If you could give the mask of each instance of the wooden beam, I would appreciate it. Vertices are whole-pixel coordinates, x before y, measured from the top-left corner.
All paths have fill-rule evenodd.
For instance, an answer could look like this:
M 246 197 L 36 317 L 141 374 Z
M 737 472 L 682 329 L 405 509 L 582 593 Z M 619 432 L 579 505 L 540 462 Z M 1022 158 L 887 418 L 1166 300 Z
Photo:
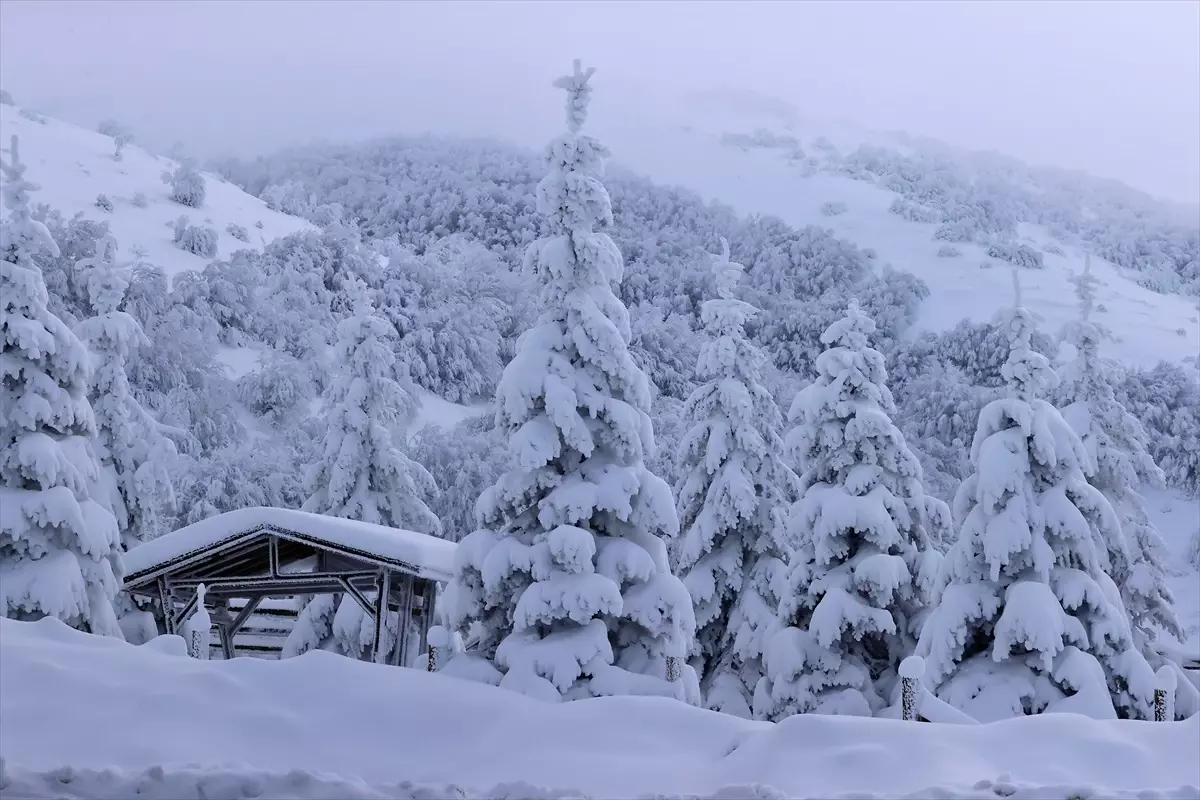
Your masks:
M 425 594 L 426 600 L 423 612 L 422 638 L 421 645 L 423 650 L 428 648 L 428 641 L 427 637 L 430 627 L 435 624 L 435 613 L 438 588 L 437 582 L 430 580 L 425 582 Z
M 270 577 L 278 577 L 280 566 L 279 551 L 279 540 L 277 536 L 271 535 L 268 539 L 268 572 Z
M 198 594 L 193 593 L 192 597 L 188 600 L 179 614 L 175 616 L 174 627 L 177 631 L 181 627 L 183 623 L 195 608 L 197 604 Z M 168 591 L 172 593 L 175 585 L 168 583 Z
M 160 577 L 157 581 L 158 593 L 164 619 L 165 633 L 170 635 L 175 633 L 174 604 L 169 594 L 165 577 Z
M 235 637 L 248 618 L 254 613 L 263 598 L 259 596 L 249 598 L 246 604 L 240 611 L 229 626 L 231 638 Z
M 354 599 L 362 608 L 367 615 L 374 615 L 374 607 L 360 591 L 350 583 L 349 579 L 342 579 L 340 582 L 342 589 Z
M 377 571 L 356 571 L 348 572 L 295 573 L 272 577 L 268 575 L 252 576 L 241 576 L 219 575 L 203 578 L 191 578 L 171 581 L 170 586 L 178 588 L 193 588 L 201 584 L 212 590 L 271 588 L 279 586 L 294 590 L 290 592 L 280 589 L 280 597 L 288 594 L 305 593 L 305 588 L 326 584 L 339 585 L 341 581 L 362 582 L 374 583 L 377 576 Z M 221 594 L 230 594 L 227 590 Z
M 388 612 L 388 597 L 390 593 L 391 570 L 381 570 L 377 583 L 377 596 L 375 606 L 375 621 L 373 661 L 378 664 L 384 664 L 387 654 L 383 647 L 386 637 L 386 616 Z M 395 645 L 399 646 L 399 637 Z
M 412 644 L 409 639 L 409 633 L 411 625 L 411 616 L 414 599 L 413 595 L 416 578 L 411 575 L 403 575 L 402 580 L 402 600 L 399 611 L 398 649 L 400 649 L 399 662 L 401 666 L 407 666 L 411 663 L 412 651 Z
M 233 638 L 230 632 L 230 627 L 226 624 L 218 625 L 218 632 L 221 644 L 223 656 L 224 660 L 232 660 L 234 657 Z

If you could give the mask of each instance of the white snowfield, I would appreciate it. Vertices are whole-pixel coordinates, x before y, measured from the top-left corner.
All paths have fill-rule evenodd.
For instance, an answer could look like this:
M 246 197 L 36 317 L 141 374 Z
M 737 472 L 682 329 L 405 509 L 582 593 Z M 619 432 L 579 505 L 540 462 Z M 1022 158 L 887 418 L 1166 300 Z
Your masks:
M 185 270 L 202 270 L 210 259 L 177 248 L 171 225 L 184 214 L 193 225 L 214 228 L 218 234 L 218 258 L 227 258 L 238 249 L 261 249 L 276 238 L 315 227 L 308 221 L 268 209 L 263 201 L 205 171 L 206 197 L 202 208 L 190 208 L 172 201 L 161 174 L 176 169 L 176 162 L 147 153 L 134 143 L 125 147 L 120 161 L 113 160 L 114 139 L 46 116 L 44 124 L 22 117 L 18 107 L 0 105 L 0 150 L 7 154 L 12 135 L 19 136 L 22 161 L 28 165 L 28 177 L 41 188 L 33 201 L 46 204 L 68 217 L 81 212 L 86 219 L 108 222 L 120 249 L 120 259 L 131 259 L 135 248 L 143 249 L 145 262 L 162 268 L 169 278 Z M 244 227 L 250 242 L 239 241 L 226 230 L 230 224 Z M 103 192 L 114 207 L 110 213 L 95 206 L 96 197 Z M 146 195 L 145 208 L 132 204 L 137 192 Z
M 492 687 L 419 671 L 365 663 L 318 651 L 285 661 L 188 659 L 178 637 L 162 637 L 142 647 L 74 631 L 54 619 L 29 624 L 0 618 L 0 757 L 0 797 L 294 798 L 596 797 L 831 798 L 1200 798 L 1200 717 L 1179 723 L 1103 722 L 1069 714 L 1050 714 L 983 725 L 920 724 L 881 719 L 801 715 L 777 724 L 744 721 L 663 698 L 601 698 L 554 705 Z
M 936 332 L 950 328 L 965 318 L 985 323 L 1012 301 L 1011 266 L 987 255 L 985 246 L 955 242 L 961 256 L 937 257 L 942 243 L 931 236 L 938 225 L 912 222 L 888 211 L 897 194 L 849 177 L 819 172 L 808 177 L 777 151 L 759 148 L 745 150 L 720 143 L 722 133 L 744 133 L 759 126 L 779 128 L 778 122 L 716 113 L 686 125 L 666 121 L 666 114 L 610 110 L 597 114 L 597 136 L 611 148 L 615 161 L 660 183 L 685 187 L 710 200 L 726 204 L 739 213 L 772 215 L 795 227 L 814 225 L 827 228 L 859 246 L 877 251 L 877 262 L 911 273 L 925 281 L 932 294 L 922 302 L 915 327 Z M 1195 298 L 1158 294 L 1140 286 L 1111 263 L 1093 257 L 1092 272 L 1100 281 L 1097 303 L 1104 307 L 1095 320 L 1114 332 L 1118 339 L 1105 345 L 1105 354 L 1131 365 L 1152 366 L 1161 360 L 1178 361 L 1200 353 L 1200 311 Z M 1021 271 L 1023 299 L 1045 332 L 1057 334 L 1063 324 L 1076 318 L 1078 310 L 1069 276 L 1083 271 L 1084 252 L 1069 246 L 1063 255 L 1044 254 L 1045 269 Z M 808 126 L 799 136 L 806 148 L 822 132 L 848 154 L 860 144 L 885 144 L 892 149 L 904 149 L 895 142 L 860 131 L 833 138 L 824 127 Z M 1022 224 L 1019 234 L 1037 246 L 1052 241 L 1042 227 Z M 845 203 L 846 213 L 830 217 L 820 213 L 825 202 Z M 687 119 L 686 110 L 675 118 Z
M 282 508 L 249 507 L 214 516 L 164 535 L 134 548 L 124 555 L 123 560 L 127 576 L 149 571 L 185 555 L 246 534 L 266 526 L 271 526 L 335 545 L 360 550 L 390 559 L 405 562 L 421 569 L 423 577 L 444 581 L 452 575 L 455 546 L 452 542 L 423 534 L 358 521 Z

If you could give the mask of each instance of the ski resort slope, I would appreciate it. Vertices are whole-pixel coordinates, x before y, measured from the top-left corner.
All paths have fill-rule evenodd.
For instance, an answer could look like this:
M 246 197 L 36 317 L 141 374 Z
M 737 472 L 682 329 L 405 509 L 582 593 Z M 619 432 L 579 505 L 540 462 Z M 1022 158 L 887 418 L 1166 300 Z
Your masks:
M 1200 795 L 1200 717 L 1177 723 L 1103 722 L 1063 713 L 983 725 L 913 724 L 893 720 L 801 715 L 779 724 L 748 722 L 660 698 L 609 698 L 554 705 L 491 687 L 417 671 L 361 662 L 318 651 L 283 661 L 252 659 L 198 661 L 185 656 L 181 638 L 164 636 L 142 647 L 77 632 L 52 619 L 31 623 L 0 619 L 0 754 L 4 759 L 0 795 L 15 797 L 477 797 L 843 797 L 1194 798 Z
M 172 201 L 161 173 L 174 170 L 177 162 L 149 154 L 134 143 L 125 147 L 121 161 L 113 160 L 114 146 L 113 138 L 50 118 L 43 123 L 24 118 L 17 107 L 0 104 L 0 151 L 7 160 L 12 135 L 19 136 L 20 158 L 28 167 L 27 176 L 41 188 L 34 198 L 69 217 L 81 212 L 86 219 L 108 222 L 119 247 L 119 257 L 128 261 L 140 249 L 146 262 L 161 267 L 169 277 L 185 270 L 201 270 L 210 260 L 181 250 L 174 244 L 172 225 L 182 214 L 188 216 L 192 225 L 211 226 L 219 233 L 217 258 L 227 258 L 238 249 L 260 249 L 278 237 L 314 228 L 308 221 L 268 209 L 264 202 L 210 173 L 202 173 L 206 181 L 206 198 L 203 208 L 189 208 Z M 226 231 L 230 223 L 246 228 L 250 242 L 239 241 Z M 109 198 L 114 209 L 108 213 L 94 204 L 101 192 Z M 146 196 L 146 207 L 134 206 L 133 197 L 140 192 Z
M 949 329 L 966 317 L 977 322 L 990 321 L 999 309 L 1013 304 L 1012 266 L 988 255 L 982 245 L 955 243 L 962 255 L 947 258 L 936 255 L 942 243 L 931 237 L 937 225 L 909 221 L 887 210 L 898 195 L 864 181 L 820 171 L 807 177 L 778 150 L 733 147 L 720 141 L 723 133 L 747 133 L 759 127 L 780 129 L 779 122 L 712 113 L 700 120 L 677 108 L 654 113 L 613 107 L 595 115 L 596 136 L 613 150 L 614 161 L 659 183 L 684 187 L 744 214 L 772 215 L 795 227 L 820 225 L 861 247 L 875 249 L 878 262 L 924 279 L 932 294 L 923 302 L 915 328 L 934 331 Z M 1158 294 L 1142 287 L 1109 262 L 1094 257 L 1092 269 L 1100 282 L 1096 321 L 1113 331 L 1117 340 L 1106 344 L 1106 355 L 1131 365 L 1152 366 L 1161 360 L 1178 361 L 1200 354 L 1200 312 L 1196 298 Z M 1046 333 L 1055 334 L 1078 313 L 1070 277 L 1084 269 L 1084 252 L 1067 246 L 1063 256 L 1044 254 L 1045 270 L 1020 269 L 1023 299 Z M 883 135 L 843 128 L 826 135 L 844 154 L 865 143 L 906 149 Z M 1023 224 L 1020 239 L 1035 247 L 1051 241 L 1045 229 Z M 823 129 L 812 123 L 792 129 L 807 151 Z M 836 216 L 824 216 L 819 209 L 828 201 L 845 203 L 847 212 Z

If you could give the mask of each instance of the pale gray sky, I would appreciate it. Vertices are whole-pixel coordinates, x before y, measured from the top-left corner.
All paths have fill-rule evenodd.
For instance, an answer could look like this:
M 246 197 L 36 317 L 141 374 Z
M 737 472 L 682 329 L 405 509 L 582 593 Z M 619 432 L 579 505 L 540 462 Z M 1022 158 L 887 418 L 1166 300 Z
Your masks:
M 163 148 L 178 139 L 203 156 L 227 151 L 247 154 L 318 137 L 347 138 L 418 131 L 498 135 L 536 145 L 554 131 L 562 110 L 548 83 L 578 56 L 598 67 L 597 92 L 681 94 L 717 85 L 751 88 L 790 100 L 809 118 L 850 118 L 865 126 L 929 135 L 966 147 L 996 149 L 1036 163 L 1054 164 L 1117 178 L 1157 195 L 1193 202 L 1200 200 L 1200 4 L 1197 0 L 937 2 L 847 0 L 838 3 L 737 0 L 561 2 L 408 2 L 191 0 L 1 0 L 0 5 L 0 83 L 22 104 L 87 125 L 109 115 L 125 121 L 150 144 Z

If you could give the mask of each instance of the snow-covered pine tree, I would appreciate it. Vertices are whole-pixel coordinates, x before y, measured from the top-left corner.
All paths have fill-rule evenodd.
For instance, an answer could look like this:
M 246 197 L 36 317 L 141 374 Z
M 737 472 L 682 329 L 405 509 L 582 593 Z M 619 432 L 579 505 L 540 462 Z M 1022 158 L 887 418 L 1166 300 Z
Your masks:
M 981 721 L 1052 710 L 1073 711 L 1099 717 L 1114 716 L 1114 708 L 1125 716 L 1149 718 L 1155 674 L 1137 649 L 1119 596 L 1103 571 L 1103 541 L 1119 521 L 1104 495 L 1088 483 L 1089 454 L 1075 432 L 1044 397 L 1059 380 L 1045 357 L 1032 350 L 1033 319 L 1020 304 L 1018 289 L 1016 307 L 1001 320 L 1011 346 L 1002 371 L 1007 384 L 1007 396 L 989 403 L 981 412 L 970 458 L 976 471 L 962 484 L 955 498 L 955 516 L 962 530 L 947 554 L 935 606 L 922 631 L 917 651 L 926 661 L 926 682 L 937 696 Z
M 930 499 L 923 492 L 921 466 L 891 418 L 896 406 L 887 385 L 883 356 L 868 343 L 875 323 L 852 301 L 845 317 L 832 324 L 820 338 L 827 348 L 816 358 L 817 380 L 796 395 L 789 417 L 797 426 L 789 438 L 805 468 L 800 480 L 801 497 L 789 516 L 789 535 L 795 547 L 779 612 L 781 629 L 767 645 L 764 660 L 768 672 L 755 693 L 755 715 L 775 720 L 800 712 L 870 715 L 889 702 L 899 664 L 914 648 L 927 599 L 936 582 L 940 560 L 926 529 Z
M 448 594 L 451 624 L 477 641 L 477 653 L 504 672 L 501 686 L 550 699 L 633 693 L 677 694 L 667 678 L 668 659 L 685 656 L 695 631 L 691 599 L 681 581 L 669 571 L 665 539 L 677 535 L 678 522 L 669 486 L 645 467 L 644 459 L 653 448 L 648 381 L 629 354 L 630 333 L 627 310 L 613 292 L 623 273 L 622 257 L 610 236 L 593 228 L 612 224 L 611 201 L 599 178 L 607 149 L 580 131 L 587 115 L 592 70 L 582 71 L 577 60 L 573 73 L 554 82 L 567 92 L 567 133 L 552 142 L 545 153 L 549 172 L 536 187 L 537 209 L 546 216 L 551 234 L 530 246 L 525 264 L 544 280 L 542 317 L 520 340 L 518 351 L 503 373 L 496 393 L 497 423 L 508 435 L 513 467 L 481 496 L 477 508 L 483 529 L 469 534 L 458 546 L 455 578 Z
M 77 266 L 88 292 L 94 316 L 81 322 L 76 332 L 89 348 L 93 370 L 89 394 L 97 425 L 96 453 L 101 466 L 102 499 L 116 518 L 126 550 L 164 533 L 164 514 L 173 511 L 174 493 L 168 469 L 177 454 L 173 442 L 161 433 L 156 422 L 131 394 L 126 366 L 135 349 L 150 345 L 138 321 L 119 308 L 129 284 L 112 260 L 116 242 L 107 237 L 97 243 L 97 256 L 80 261 Z
M 679 446 L 680 482 L 676 493 L 683 531 L 678 547 L 678 569 L 696 606 L 696 662 L 707 707 L 749 718 L 754 689 L 762 675 L 761 657 L 764 645 L 777 630 L 778 590 L 785 576 L 789 546 L 786 540 L 786 512 L 797 497 L 798 478 L 783 459 L 782 418 L 772 396 L 759 380 L 765 358 L 744 333 L 744 325 L 758 310 L 733 296 L 744 266 L 730 261 L 728 243 L 722 238 L 722 254 L 712 257 L 717 298 L 703 302 L 701 317 L 708 337 L 701 347 L 695 377 L 702 382 L 687 399 L 683 412 L 690 425 Z
M 423 499 L 436 491 L 432 477 L 424 467 L 406 456 L 392 432 L 408 428 L 416 411 L 415 399 L 395 378 L 396 367 L 393 346 L 395 332 L 391 324 L 376 313 L 367 288 L 359 279 L 350 279 L 347 287 L 352 303 L 352 314 L 338 324 L 334 360 L 341 370 L 325 390 L 326 427 L 321 458 L 309 468 L 306 480 L 309 497 L 302 507 L 306 511 L 436 535 L 441 533 L 441 524 Z M 284 647 L 284 655 L 297 655 L 313 648 L 332 648 L 357 658 L 373 637 L 373 628 L 356 602 L 347 595 L 338 606 L 333 596 L 318 596 L 304 607 Z
M 1118 592 L 1129 619 L 1134 642 L 1153 669 L 1166 665 L 1168 659 L 1155 644 L 1161 631 L 1181 641 L 1185 637 L 1174 608 L 1174 597 L 1167 583 L 1167 546 L 1147 513 L 1140 486 L 1163 487 L 1166 479 L 1149 452 L 1149 437 L 1142 425 L 1117 399 L 1113 387 L 1112 369 L 1099 354 L 1100 344 L 1109 333 L 1090 319 L 1095 301 L 1097 280 L 1091 273 L 1089 255 L 1083 273 L 1072 278 L 1080 308 L 1080 318 L 1067 326 L 1065 339 L 1075 348 L 1075 358 L 1061 369 L 1062 383 L 1059 394 L 1063 417 L 1079 436 L 1089 457 L 1088 482 L 1105 496 L 1116 513 L 1119 525 L 1099 531 L 1104 537 L 1097 547 L 1104 571 L 1113 583 L 1104 582 L 1106 590 Z M 1176 711 L 1181 714 L 1198 711 L 1196 693 L 1186 682 L 1181 685 Z
M 36 257 L 42 251 L 57 257 L 57 247 L 45 226 L 30 215 L 30 193 L 38 188 L 25 179 L 15 135 L 8 164 L 0 163 L 4 178 L 3 198 L 10 215 L 0 225 L 0 379 L 0 612 L 9 617 L 28 620 L 52 615 L 81 630 L 121 638 L 113 604 L 121 580 L 120 537 L 114 517 L 90 495 L 100 474 L 92 447 L 97 433 L 87 396 L 89 366 L 86 348 L 64 323 L 49 311 L 46 287 Z

